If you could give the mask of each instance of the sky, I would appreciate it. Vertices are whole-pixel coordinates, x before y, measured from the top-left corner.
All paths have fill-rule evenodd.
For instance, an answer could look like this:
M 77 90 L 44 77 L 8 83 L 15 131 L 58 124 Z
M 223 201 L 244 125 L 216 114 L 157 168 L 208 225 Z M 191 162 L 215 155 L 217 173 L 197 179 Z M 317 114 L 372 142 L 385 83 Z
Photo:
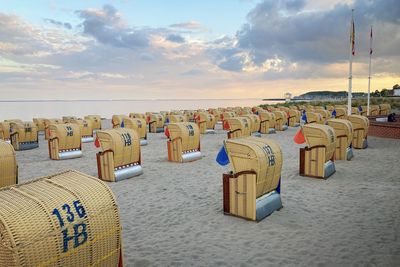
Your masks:
M 287 92 L 297 95 L 310 91 L 323 90 L 347 90 L 350 46 L 349 33 L 352 8 L 354 12 L 356 35 L 356 52 L 353 58 L 353 91 L 367 92 L 370 33 L 370 28 L 373 24 L 373 42 L 371 90 L 390 88 L 400 81 L 400 6 L 397 0 L 324 0 L 317 1 L 295 0 L 173 0 L 57 1 L 12 1 L 0 0 L 0 92 L 3 100 L 60 99 L 156 99 L 258 98 L 281 97 Z

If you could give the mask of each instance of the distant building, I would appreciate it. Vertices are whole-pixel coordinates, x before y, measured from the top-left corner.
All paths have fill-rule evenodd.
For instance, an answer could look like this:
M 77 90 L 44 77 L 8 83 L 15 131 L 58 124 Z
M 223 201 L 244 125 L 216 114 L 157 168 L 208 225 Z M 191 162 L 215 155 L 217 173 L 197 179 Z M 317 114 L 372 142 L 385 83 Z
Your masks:
M 397 89 L 393 89 L 393 96 L 400 96 L 400 88 L 395 88 Z
M 292 98 L 292 94 L 288 92 L 284 94 L 284 98 L 286 102 L 290 102 Z

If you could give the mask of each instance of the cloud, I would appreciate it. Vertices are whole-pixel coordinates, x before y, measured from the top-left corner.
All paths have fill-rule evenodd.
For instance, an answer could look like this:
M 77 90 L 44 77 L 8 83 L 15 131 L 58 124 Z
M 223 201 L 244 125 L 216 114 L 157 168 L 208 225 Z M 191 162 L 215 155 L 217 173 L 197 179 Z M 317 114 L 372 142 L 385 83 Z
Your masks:
M 47 18 L 43 20 L 46 22 L 52 24 L 56 26 L 65 28 L 66 29 L 70 30 L 72 29 L 72 25 L 71 24 L 67 22 L 63 22 Z
M 140 48 L 149 46 L 149 33 L 144 29 L 137 29 L 127 26 L 125 22 L 123 21 L 119 12 L 111 5 L 104 5 L 102 9 L 89 9 L 76 11 L 76 14 L 82 19 L 83 33 L 94 38 L 100 43 L 114 46 L 128 48 Z
M 311 71 L 304 66 L 312 66 L 317 70 L 324 67 L 324 65 L 347 62 L 349 54 L 349 29 L 351 9 L 355 8 L 356 34 L 356 62 L 364 62 L 368 56 L 369 34 L 369 25 L 374 24 L 375 31 L 374 36 L 374 58 L 384 57 L 399 58 L 398 51 L 400 44 L 400 7 L 396 0 L 381 1 L 377 0 L 356 0 L 352 6 L 340 3 L 329 9 L 309 11 L 305 9 L 307 3 L 303 0 L 264 0 L 253 8 L 247 15 L 247 23 L 243 25 L 234 38 L 230 39 L 226 37 L 213 42 L 214 47 L 210 48 L 216 63 L 221 69 L 235 72 L 249 70 L 270 72 L 264 77 L 273 78 L 281 78 L 285 75 L 268 66 L 274 59 L 278 59 L 280 65 L 292 75 L 299 76 L 296 74 L 307 75 L 305 71 Z M 330 76 L 329 74 L 316 71 L 318 73 Z
M 181 35 L 175 34 L 169 34 L 168 36 L 167 34 L 166 40 L 177 43 L 184 43 L 185 41 L 185 40 Z
M 203 27 L 200 22 L 194 21 L 190 21 L 181 23 L 173 24 L 172 24 L 168 27 L 174 28 L 190 30 L 195 30 L 202 29 Z

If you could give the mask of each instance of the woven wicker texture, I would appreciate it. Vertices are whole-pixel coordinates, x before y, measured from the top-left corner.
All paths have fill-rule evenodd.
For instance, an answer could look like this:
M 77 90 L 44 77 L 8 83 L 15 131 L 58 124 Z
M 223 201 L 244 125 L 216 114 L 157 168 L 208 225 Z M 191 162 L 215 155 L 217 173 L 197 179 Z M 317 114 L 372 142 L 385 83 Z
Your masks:
M 228 137 L 230 138 L 234 138 L 250 136 L 251 134 L 251 130 L 250 119 L 246 117 L 235 117 L 231 118 L 225 119 L 229 126 L 228 133 Z
M 142 113 L 130 113 L 129 116 L 131 118 L 138 118 L 146 120 L 146 115 Z
M 170 124 L 171 123 L 186 122 L 188 121 L 186 116 L 182 115 L 167 115 L 167 118 Z
M 139 138 L 142 139 L 146 139 L 147 135 L 147 129 L 146 120 L 142 118 L 127 118 L 129 119 L 124 118 L 123 123 L 124 121 L 124 128 L 132 129 L 136 131 L 139 134 Z
M 113 115 L 112 118 L 112 124 L 113 128 L 120 128 L 121 126 L 122 121 L 123 123 L 123 119 L 128 119 L 129 117 L 130 116 L 122 115 Z
M 329 160 L 333 155 L 335 151 L 336 145 L 336 140 L 335 133 L 333 128 L 327 125 L 323 125 L 314 123 L 303 126 L 303 131 L 307 146 L 310 147 L 316 147 L 320 146 L 325 148 L 325 159 Z
M 250 119 L 250 124 L 251 132 L 259 132 L 260 130 L 260 119 L 258 115 L 252 114 L 247 114 L 249 115 L 245 115 L 242 117 L 246 117 Z
M 295 126 L 300 123 L 301 113 L 299 110 L 292 108 L 288 111 L 289 116 L 288 119 L 288 126 L 294 127 Z
M 80 128 L 78 124 L 72 124 L 69 123 L 65 124 L 52 124 L 49 126 L 50 134 L 50 140 L 54 139 L 58 140 L 58 150 L 80 149 L 81 147 L 81 133 Z
M 101 116 L 99 115 L 88 115 L 83 118 L 86 120 L 90 120 L 92 121 L 93 129 L 93 130 L 97 130 L 102 128 L 101 120 Z
M 58 119 L 46 119 L 44 120 L 45 128 L 45 140 L 48 140 L 50 135 L 50 130 L 49 128 L 50 124 L 61 124 L 63 123 L 62 120 Z
M 340 119 L 347 119 L 347 108 L 343 107 L 335 107 L 336 114 L 335 118 Z
M 283 111 L 277 110 L 273 111 L 273 113 L 275 116 L 275 123 L 274 127 L 277 131 L 281 131 L 284 130 L 284 126 L 287 122 L 287 113 Z
M 10 123 L 13 122 L 19 123 L 23 123 L 24 122 L 20 119 L 8 119 L 3 121 L 8 122 Z
M 75 116 L 63 116 L 62 119 L 63 123 L 70 123 L 74 120 L 75 120 L 79 119 Z
M 45 129 L 45 125 L 44 120 L 46 119 L 42 118 L 33 118 L 33 121 L 37 127 L 38 131 L 44 131 Z
M 330 126 L 334 129 L 336 138 L 336 144 L 335 159 L 342 160 L 346 160 L 347 158 L 347 148 L 351 145 L 353 138 L 353 127 L 351 122 L 347 120 L 339 119 L 329 119 L 326 124 Z
M 9 140 L 10 138 L 10 123 L 8 122 L 0 122 L 0 139 L 5 140 Z
M 369 121 L 367 117 L 360 115 L 350 115 L 352 116 L 348 116 L 348 120 L 352 123 L 354 132 L 353 137 L 353 144 L 354 148 L 363 148 L 363 144 L 365 139 L 367 139 L 369 125 Z
M 267 139 L 255 137 L 248 137 L 244 138 L 239 138 L 231 140 L 225 140 L 224 144 L 234 173 L 252 170 L 257 172 L 256 187 L 256 196 L 257 198 L 276 189 L 278 185 L 281 174 L 282 164 L 282 153 L 279 145 L 275 141 Z
M 0 187 L 2 187 L 12 185 L 17 183 L 17 165 L 15 152 L 12 145 L 4 141 L 0 140 Z
M 307 123 L 313 123 L 324 124 L 324 122 L 321 114 L 316 112 L 306 112 L 307 119 Z
M 274 128 L 275 126 L 275 114 L 271 112 L 265 111 L 261 112 L 259 112 L 260 122 L 261 128 L 261 132 L 264 133 L 268 133 L 268 129 L 270 128 Z
M 236 116 L 235 112 L 231 111 L 225 111 L 227 112 L 223 112 L 222 114 L 223 118 L 222 116 L 223 120 L 224 120 L 235 117 Z
M 380 108 L 379 115 L 387 115 L 391 113 L 391 105 L 389 104 L 380 104 L 379 107 Z
M 17 122 L 10 122 L 11 134 L 11 142 L 15 150 L 19 150 L 19 143 L 24 142 L 38 142 L 38 133 L 36 124 L 32 122 L 25 122 L 21 123 Z
M 351 144 L 353 137 L 353 128 L 352 124 L 349 120 L 337 119 L 331 119 L 327 120 L 327 125 L 331 126 L 334 130 L 336 138 L 341 137 L 345 137 L 346 141 L 347 147 Z
M 200 131 L 201 134 L 205 134 L 208 128 L 209 129 L 214 129 L 215 127 L 216 121 L 215 116 L 206 112 L 198 112 L 197 114 L 197 118 L 196 120 L 199 127 Z
M 165 117 L 160 113 L 152 113 L 150 117 L 150 122 L 152 125 L 153 126 L 157 128 L 163 128 L 164 126 Z
M 81 136 L 84 137 L 93 137 L 93 125 L 92 120 L 72 119 L 70 123 L 75 124 L 77 124 L 79 127 L 81 132 Z
M 121 247 L 121 228 L 117 205 L 114 197 L 108 186 L 98 179 L 75 171 L 68 171 L 19 185 L 13 186 L 0 190 L 0 231 L 2 238 L 0 246 L 0 266 L 88 266 L 118 266 Z
M 180 139 L 181 141 L 181 145 L 182 151 L 194 150 L 198 150 L 198 149 L 200 145 L 200 131 L 198 126 L 194 123 L 189 122 L 186 122 L 182 123 L 172 123 L 167 126 L 168 130 L 170 134 L 170 140 Z
M 138 134 L 136 130 L 124 128 L 120 128 L 116 129 L 112 129 L 102 130 L 97 132 L 97 138 L 99 139 L 102 151 L 107 151 L 109 150 L 113 152 L 114 164 L 114 168 L 141 161 L 140 160 L 140 142 Z
M 323 123 L 327 122 L 325 121 L 329 119 L 330 119 L 331 116 L 329 111 L 328 111 L 324 109 L 322 108 L 324 107 L 318 107 L 318 109 L 315 109 L 315 113 L 317 113 L 321 114 Z

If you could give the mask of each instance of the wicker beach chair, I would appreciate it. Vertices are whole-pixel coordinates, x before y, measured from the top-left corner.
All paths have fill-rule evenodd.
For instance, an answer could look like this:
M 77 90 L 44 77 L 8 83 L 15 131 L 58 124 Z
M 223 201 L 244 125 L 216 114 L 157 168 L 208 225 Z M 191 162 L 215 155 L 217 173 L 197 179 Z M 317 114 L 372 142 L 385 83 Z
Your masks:
M 68 159 L 77 158 L 82 156 L 81 137 L 81 132 L 80 128 L 78 124 L 49 124 L 49 138 L 48 142 L 49 152 L 49 157 L 54 160 Z
M 167 144 L 168 152 L 168 160 L 170 161 L 183 163 L 197 160 L 202 157 L 200 150 L 200 132 L 199 128 L 196 123 L 188 122 L 181 123 L 172 123 L 168 125 L 166 130 L 166 134 L 168 138 Z
M 352 146 L 357 149 L 364 149 L 368 147 L 368 143 L 367 138 L 368 135 L 369 121 L 367 117 L 360 115 L 349 115 L 347 119 L 352 123 L 354 132 L 353 137 Z
M 334 155 L 336 147 L 336 139 L 334 129 L 327 125 L 313 123 L 302 126 L 302 130 L 305 138 L 306 144 L 306 148 L 300 148 L 300 175 L 319 178 L 327 178 L 335 172 Z
M 282 164 L 282 153 L 279 145 L 274 141 L 262 138 L 251 137 L 224 140 L 224 148 L 228 156 L 232 171 L 228 173 L 223 174 L 223 193 L 224 213 L 252 220 L 259 221 L 282 207 L 280 195 L 280 183 Z
M 136 130 L 124 128 L 120 128 L 116 129 L 110 129 L 98 131 L 97 136 L 102 151 L 96 154 L 97 158 L 98 174 L 99 178 L 106 181 L 116 182 L 142 174 L 143 172 L 141 165 L 141 154 L 139 136 Z
M 10 125 L 11 132 L 10 137 L 11 143 L 14 148 L 16 151 L 33 149 L 39 147 L 38 133 L 36 124 L 32 122 L 26 122 L 22 123 L 16 122 L 11 122 Z
M 0 229 L 2 229 L 0 252 L 0 266 L 14 267 L 21 266 L 57 266 L 61 267 L 92 266 L 122 266 L 121 233 L 121 226 L 116 199 L 108 186 L 98 179 L 75 171 L 67 171 L 18 185 L 2 188 L 0 192 Z
M 335 160 L 351 160 L 353 156 L 353 151 L 351 146 L 353 138 L 353 128 L 352 124 L 349 120 L 337 119 L 327 119 L 327 125 L 331 126 L 334 130 L 336 138 Z

